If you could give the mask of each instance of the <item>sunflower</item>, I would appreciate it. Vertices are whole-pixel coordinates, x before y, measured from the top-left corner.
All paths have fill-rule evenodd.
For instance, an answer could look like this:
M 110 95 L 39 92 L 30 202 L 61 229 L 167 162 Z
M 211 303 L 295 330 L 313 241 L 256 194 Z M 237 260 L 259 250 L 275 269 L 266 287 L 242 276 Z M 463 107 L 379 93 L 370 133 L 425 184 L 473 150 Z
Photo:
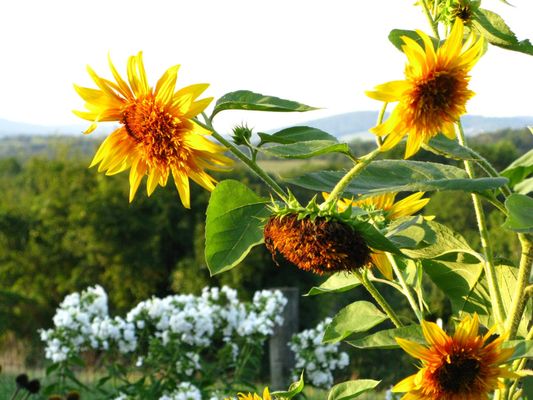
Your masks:
M 463 23 L 460 18 L 456 18 L 449 37 L 444 43 L 436 48 L 431 38 L 423 32 L 417 31 L 423 45 L 409 37 L 404 36 L 402 49 L 408 60 L 405 70 L 405 80 L 393 81 L 376 86 L 373 91 L 367 91 L 368 96 L 379 101 L 399 102 L 386 121 L 370 130 L 378 136 L 386 136 L 381 148 L 384 151 L 390 150 L 406 135 L 408 135 L 405 158 L 410 157 L 418 151 L 422 143 L 426 143 L 440 132 L 451 139 L 455 139 L 455 124 L 466 111 L 465 104 L 475 93 L 467 88 L 470 79 L 469 72 L 481 56 L 484 48 L 483 38 L 475 38 L 473 33 L 463 45 Z
M 370 251 L 364 239 L 354 228 L 342 221 L 331 218 L 320 217 L 300 216 L 296 214 L 288 214 L 282 216 L 274 215 L 269 219 L 264 228 L 264 237 L 265 245 L 274 258 L 279 252 L 286 259 L 301 269 L 320 275 L 327 273 L 356 270 L 365 266 L 369 260 Z
M 379 211 L 383 212 L 382 218 L 386 224 L 398 218 L 412 215 L 423 208 L 429 202 L 430 198 L 422 198 L 425 192 L 418 192 L 404 198 L 404 199 L 395 202 L 396 193 L 387 193 L 368 197 L 361 199 L 339 199 L 337 206 L 340 212 L 345 211 L 350 205 L 371 211 Z M 385 253 L 378 250 L 372 249 L 369 256 L 371 264 L 375 265 L 382 274 L 388 279 L 393 279 L 392 267 Z M 327 199 L 328 193 L 322 193 L 323 197 Z
M 79 117 L 93 122 L 85 133 L 91 133 L 100 121 L 115 121 L 120 123 L 120 127 L 110 134 L 100 146 L 92 161 L 91 167 L 100 163 L 98 170 L 109 175 L 117 174 L 130 168 L 129 178 L 130 186 L 129 201 L 133 200 L 143 177 L 147 175 L 147 193 L 149 197 L 158 185 L 165 186 L 171 172 L 182 203 L 186 208 L 190 208 L 189 178 L 207 190 L 212 190 L 216 182 L 205 170 L 224 170 L 231 164 L 231 160 L 223 155 L 225 148 L 205 138 L 211 133 L 192 120 L 208 106 L 212 98 L 197 99 L 207 88 L 209 84 L 194 84 L 174 92 L 179 65 L 169 68 L 158 81 L 154 89 L 148 85 L 141 52 L 136 56 L 131 56 L 128 61 L 127 72 L 128 82 L 122 79 L 109 58 L 109 65 L 115 82 L 100 77 L 90 67 L 86 67 L 98 90 L 74 85 L 76 90 L 85 102 L 86 111 L 73 111 Z
M 478 335 L 479 323 L 478 317 L 475 313 L 473 317 L 467 316 L 459 323 L 454 336 L 449 336 L 435 323 L 423 321 L 422 325 L 423 333 L 429 347 L 400 338 L 395 338 L 399 345 L 412 356 L 421 360 L 422 365 L 419 371 L 415 374 L 406 378 L 393 387 L 393 392 L 407 392 L 401 400 L 487 400 L 489 393 L 502 386 L 501 378 L 516 378 L 516 375 L 501 365 L 507 362 L 514 352 L 513 348 L 501 348 L 505 337 L 500 336 L 493 340 L 494 327 L 484 335 Z
M 254 394 L 249 393 L 247 394 L 242 393 L 238 393 L 238 399 L 236 400 L 271 400 L 271 397 L 268 388 L 265 388 L 263 394 L 263 398 L 258 395 L 254 393 Z M 229 399 L 224 399 L 227 400 L 231 400 Z

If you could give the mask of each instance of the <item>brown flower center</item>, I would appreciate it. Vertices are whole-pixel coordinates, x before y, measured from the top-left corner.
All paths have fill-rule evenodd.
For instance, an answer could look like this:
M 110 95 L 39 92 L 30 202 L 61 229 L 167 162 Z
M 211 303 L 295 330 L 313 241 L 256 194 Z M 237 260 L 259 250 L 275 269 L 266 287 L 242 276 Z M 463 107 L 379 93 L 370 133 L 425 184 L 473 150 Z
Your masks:
M 264 227 L 265 245 L 275 258 L 278 253 L 301 269 L 320 274 L 341 271 L 348 271 L 363 267 L 368 263 L 370 251 L 363 238 L 350 226 L 340 222 L 319 217 L 313 220 L 308 217 L 299 220 L 295 214 L 282 217 L 273 216 Z
M 445 111 L 450 105 L 454 101 L 457 90 L 458 80 L 455 76 L 450 74 L 447 72 L 437 72 L 428 79 L 424 80 L 417 85 L 414 98 L 415 108 L 424 113 L 429 113 Z
M 184 129 L 184 125 L 180 119 L 166 111 L 162 106 L 157 104 L 152 98 L 147 98 L 131 104 L 124 110 L 122 122 L 129 135 L 143 146 L 147 161 L 157 162 L 160 166 L 166 166 L 184 161 L 188 158 L 188 152 L 184 150 L 182 143 L 183 141 L 183 135 L 179 133 Z
M 479 374 L 480 368 L 480 364 L 478 360 L 469 357 L 462 354 L 452 354 L 450 361 L 445 363 L 437 369 L 436 374 L 437 381 L 444 392 L 457 394 L 464 393 L 468 393 L 471 389 L 475 381 Z

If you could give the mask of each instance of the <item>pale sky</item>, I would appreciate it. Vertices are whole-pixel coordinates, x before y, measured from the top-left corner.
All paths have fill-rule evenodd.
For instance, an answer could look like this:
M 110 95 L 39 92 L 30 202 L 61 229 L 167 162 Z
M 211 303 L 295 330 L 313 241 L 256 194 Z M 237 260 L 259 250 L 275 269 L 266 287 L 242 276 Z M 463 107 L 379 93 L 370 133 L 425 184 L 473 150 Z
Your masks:
M 302 102 L 325 110 L 302 114 L 224 112 L 214 121 L 221 132 L 238 122 L 245 121 L 257 129 L 268 129 L 349 111 L 378 110 L 381 104 L 366 97 L 364 92 L 377 84 L 403 77 L 405 57 L 388 42 L 387 35 L 394 28 L 430 30 L 419 8 L 413 6 L 414 0 L 267 0 L 143 0 L 3 0 L 0 5 L 0 118 L 23 122 L 51 125 L 83 122 L 71 113 L 71 109 L 82 109 L 83 103 L 71 87 L 73 83 L 93 87 L 84 67 L 89 64 L 102 76 L 111 78 L 106 58 L 109 51 L 118 70 L 124 75 L 127 57 L 142 50 L 150 83 L 154 85 L 164 70 L 175 64 L 181 64 L 177 87 L 204 82 L 212 84 L 205 95 L 217 98 L 229 91 L 245 89 Z M 493 116 L 533 115 L 533 57 L 492 48 L 472 71 L 471 87 L 478 94 L 468 104 L 468 113 Z M 533 0 L 511 0 L 515 7 L 508 7 L 498 0 L 483 0 L 483 6 L 502 15 L 520 39 L 533 38 Z

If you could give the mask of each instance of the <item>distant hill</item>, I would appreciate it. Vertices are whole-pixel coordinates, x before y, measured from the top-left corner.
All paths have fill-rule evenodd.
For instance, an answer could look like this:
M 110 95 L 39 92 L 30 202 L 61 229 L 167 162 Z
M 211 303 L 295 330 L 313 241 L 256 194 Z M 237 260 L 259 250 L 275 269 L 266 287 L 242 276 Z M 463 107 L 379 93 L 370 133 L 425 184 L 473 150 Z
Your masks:
M 375 138 L 368 130 L 375 125 L 378 113 L 369 111 L 360 111 L 341 114 L 329 117 L 313 120 L 298 125 L 310 126 L 327 132 L 344 141 L 348 142 L 356 138 L 364 140 Z M 472 136 L 482 133 L 493 132 L 505 129 L 519 129 L 533 125 L 533 117 L 524 116 L 508 117 L 490 117 L 471 115 L 467 115 L 462 120 L 465 132 L 468 136 Z
M 26 136 L 37 136 L 60 135 L 78 135 L 88 128 L 90 124 L 89 122 L 80 124 L 66 125 L 41 125 L 10 121 L 5 119 L 0 119 L 0 137 L 23 135 Z M 109 133 L 117 127 L 107 124 L 102 124 L 99 128 L 99 133 L 103 133 L 105 134 Z

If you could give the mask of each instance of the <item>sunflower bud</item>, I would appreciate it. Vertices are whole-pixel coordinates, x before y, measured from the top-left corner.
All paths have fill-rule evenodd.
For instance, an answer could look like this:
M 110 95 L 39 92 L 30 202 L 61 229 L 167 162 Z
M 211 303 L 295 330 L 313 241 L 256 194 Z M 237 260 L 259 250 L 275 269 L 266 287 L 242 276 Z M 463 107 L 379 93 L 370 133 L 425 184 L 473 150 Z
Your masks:
M 284 258 L 303 270 L 312 272 L 320 275 L 340 271 L 350 271 L 364 267 L 369 262 L 370 250 L 362 236 L 349 224 L 339 220 L 319 216 L 314 218 L 308 215 L 302 217 L 297 214 L 289 214 L 282 216 L 273 215 L 265 226 L 264 231 L 265 245 L 275 259 L 279 252 Z
M 235 144 L 238 145 L 245 145 L 249 144 L 251 136 L 252 136 L 252 129 L 248 128 L 249 127 L 245 124 L 241 125 L 238 125 L 233 128 L 233 134 L 232 138 Z

